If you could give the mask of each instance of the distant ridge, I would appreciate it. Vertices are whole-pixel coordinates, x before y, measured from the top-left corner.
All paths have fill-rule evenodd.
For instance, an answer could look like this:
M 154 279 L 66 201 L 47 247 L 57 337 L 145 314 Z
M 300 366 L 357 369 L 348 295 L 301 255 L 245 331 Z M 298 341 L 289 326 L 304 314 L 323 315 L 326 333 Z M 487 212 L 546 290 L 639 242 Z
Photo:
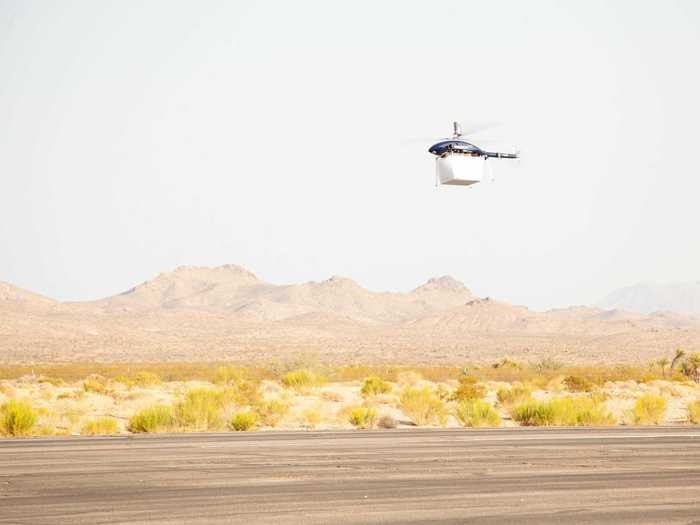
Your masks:
M 526 362 L 550 356 L 571 363 L 627 362 L 644 363 L 681 347 L 689 351 L 700 351 L 700 318 L 668 311 L 646 313 L 632 312 L 617 305 L 613 308 L 578 306 L 541 312 L 489 298 L 476 298 L 464 284 L 449 276 L 434 277 L 407 293 L 369 291 L 348 277 L 334 276 L 322 281 L 278 285 L 266 282 L 238 264 L 210 268 L 187 266 L 163 273 L 122 293 L 94 301 L 61 303 L 5 283 L 0 283 L 0 362 L 110 361 L 133 362 L 163 361 L 278 360 L 310 352 L 329 363 L 427 363 L 460 364 L 493 360 L 506 356 Z M 692 305 L 692 293 L 684 304 Z
M 464 303 L 473 297 L 462 283 L 449 276 L 434 278 L 409 293 L 371 292 L 347 277 L 333 276 L 325 281 L 286 285 L 274 285 L 261 280 L 247 269 L 235 264 L 216 267 L 180 267 L 172 272 L 164 273 L 121 294 L 85 304 L 107 311 L 197 310 L 218 311 L 259 320 L 279 320 L 315 312 L 331 313 L 367 322 L 388 323 L 401 321 L 431 312 L 442 311 Z
M 57 304 L 57 302 L 44 296 L 28 291 L 5 282 L 0 281 L 0 305 L 20 305 L 26 307 L 48 306 Z
M 598 304 L 601 308 L 612 309 L 620 309 L 648 314 L 659 311 L 671 311 L 700 317 L 700 281 L 694 282 L 661 285 L 655 284 L 640 284 L 619 289 L 611 293 Z

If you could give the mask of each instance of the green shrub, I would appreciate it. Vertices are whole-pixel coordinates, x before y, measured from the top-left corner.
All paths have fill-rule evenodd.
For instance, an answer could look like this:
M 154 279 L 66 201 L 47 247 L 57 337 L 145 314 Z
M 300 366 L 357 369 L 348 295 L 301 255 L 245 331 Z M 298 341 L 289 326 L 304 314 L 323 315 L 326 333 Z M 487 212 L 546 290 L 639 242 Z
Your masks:
M 366 397 L 378 395 L 385 394 L 391 391 L 391 385 L 379 377 L 377 376 L 371 376 L 366 378 L 363 385 L 361 390 L 361 394 Z
M 541 401 L 531 400 L 514 406 L 510 411 L 512 419 L 524 426 L 606 426 L 615 424 L 615 420 L 602 404 L 590 397 L 565 398 Z
M 243 381 L 245 374 L 242 368 L 232 365 L 225 366 L 221 366 L 216 369 L 212 382 L 221 385 L 233 385 Z
M 509 406 L 527 401 L 531 398 L 531 389 L 520 384 L 516 384 L 509 388 L 501 388 L 497 393 L 497 399 L 500 404 L 504 406 Z
M 223 407 L 224 405 L 221 392 L 213 389 L 201 388 L 196 388 L 187 392 L 183 400 L 176 404 L 175 409 L 175 416 L 179 425 L 185 429 L 195 431 L 212 431 L 224 429 Z
M 80 434 L 92 436 L 97 435 L 107 435 L 116 434 L 118 431 L 118 425 L 116 419 L 109 417 L 100 417 L 85 422 L 81 427 Z
M 29 435 L 36 423 L 38 418 L 36 411 L 32 408 L 31 404 L 25 401 L 9 400 L 0 407 L 0 434 L 8 436 L 24 436 Z
M 689 415 L 688 418 L 691 423 L 696 424 L 700 424 L 700 399 L 688 403 L 688 411 Z
M 85 392 L 91 393 L 104 394 L 107 390 L 104 378 L 100 376 L 96 375 L 91 375 L 84 379 L 83 384 L 83 388 Z
M 463 400 L 456 405 L 455 410 L 455 415 L 462 425 L 466 427 L 495 427 L 500 426 L 501 422 L 500 416 L 488 402 L 481 400 Z
M 483 386 L 478 384 L 477 380 L 474 376 L 464 375 L 459 379 L 459 384 L 452 395 L 452 399 L 456 401 L 482 399 L 486 394 L 486 390 Z
M 589 397 L 575 398 L 574 408 L 576 416 L 575 426 L 611 426 L 617 423 L 616 418 L 607 411 L 602 401 L 597 400 L 595 396 Z
M 175 427 L 176 423 L 172 407 L 167 405 L 155 404 L 142 410 L 130 418 L 127 428 L 130 432 L 139 433 L 144 433 L 165 432 L 172 431 Z
M 281 380 L 283 385 L 299 393 L 305 393 L 319 386 L 325 382 L 325 379 L 308 369 L 298 369 L 285 373 Z
M 140 371 L 134 378 L 134 384 L 140 387 L 147 387 L 157 385 L 162 382 L 159 376 L 152 372 L 144 371 Z
M 377 417 L 376 411 L 370 407 L 356 407 L 351 410 L 348 420 L 354 427 L 362 429 L 370 429 L 375 426 Z
M 580 376 L 573 375 L 569 375 L 563 379 L 563 383 L 567 390 L 571 392 L 589 392 L 593 390 L 594 386 L 589 380 L 584 377 Z
M 259 417 L 260 422 L 263 426 L 276 427 L 288 412 L 290 407 L 289 403 L 279 400 L 272 400 L 268 401 L 262 401 L 256 405 L 255 410 Z
M 258 422 L 259 418 L 255 412 L 249 411 L 245 411 L 234 414 L 229 423 L 230 428 L 235 431 L 248 431 L 253 430 L 256 426 Z
M 632 410 L 632 423 L 640 425 L 658 425 L 664 421 L 667 405 L 667 400 L 661 396 L 653 394 L 647 394 L 637 399 Z
M 444 402 L 427 386 L 422 388 L 406 386 L 400 394 L 399 405 L 403 413 L 419 426 L 438 424 L 442 426 L 446 423 L 448 413 Z

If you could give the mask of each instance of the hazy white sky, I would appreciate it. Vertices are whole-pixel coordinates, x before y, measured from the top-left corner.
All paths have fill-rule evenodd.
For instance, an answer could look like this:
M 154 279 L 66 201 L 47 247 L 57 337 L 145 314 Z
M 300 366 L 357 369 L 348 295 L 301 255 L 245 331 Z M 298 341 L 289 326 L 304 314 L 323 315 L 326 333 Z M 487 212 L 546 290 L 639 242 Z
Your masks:
M 452 274 L 478 293 L 539 308 L 595 302 L 612 289 L 640 281 L 679 281 L 700 279 L 698 132 L 700 121 L 700 3 L 691 1 L 336 2 L 0 1 L 0 279 L 60 299 L 90 299 L 117 293 L 176 266 L 239 263 L 274 283 L 320 280 L 341 273 L 374 290 L 409 290 L 433 275 Z M 527 157 L 518 170 L 501 169 L 494 184 L 434 190 L 433 160 L 422 143 L 405 144 L 405 138 L 449 134 L 451 120 L 502 122 L 494 134 L 522 147 Z

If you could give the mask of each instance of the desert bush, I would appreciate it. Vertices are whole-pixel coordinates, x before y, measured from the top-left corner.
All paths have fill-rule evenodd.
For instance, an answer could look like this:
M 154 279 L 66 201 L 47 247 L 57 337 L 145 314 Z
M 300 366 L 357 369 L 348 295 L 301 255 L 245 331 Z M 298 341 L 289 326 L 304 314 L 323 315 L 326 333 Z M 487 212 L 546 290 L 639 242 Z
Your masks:
M 700 353 L 696 352 L 685 358 L 681 365 L 681 373 L 689 379 L 693 380 L 697 383 L 700 383 Z
M 531 396 L 531 389 L 521 384 L 515 384 L 508 388 L 502 388 L 497 391 L 497 399 L 500 404 L 504 406 L 509 406 L 527 401 Z
M 227 365 L 225 366 L 220 366 L 216 368 L 212 381 L 214 384 L 223 385 L 233 385 L 243 380 L 245 376 L 245 373 L 243 369 L 237 366 L 231 365 Z
M 80 434 L 92 436 L 97 435 L 107 435 L 116 434 L 118 431 L 118 425 L 116 419 L 109 417 L 100 417 L 86 421 L 81 427 Z
M 126 389 L 130 389 L 135 385 L 134 380 L 133 380 L 128 377 L 124 375 L 119 375 L 113 379 L 113 382 L 116 383 L 123 385 Z
M 276 427 L 288 412 L 290 407 L 289 403 L 281 400 L 271 400 L 267 401 L 262 401 L 256 405 L 255 410 L 259 417 L 260 422 L 263 426 Z
M 375 425 L 377 416 L 376 411 L 370 407 L 359 406 L 361 407 L 356 407 L 351 410 L 348 420 L 354 427 L 362 429 L 372 429 Z
M 245 411 L 234 414 L 229 422 L 229 427 L 235 431 L 249 431 L 254 429 L 259 421 L 259 415 L 255 412 L 249 411 Z
M 491 405 L 491 404 L 482 400 L 475 399 L 460 401 L 455 408 L 455 416 L 464 427 L 493 427 L 500 426 L 501 420 L 499 415 Z
M 176 427 L 176 422 L 172 407 L 168 405 L 157 404 L 146 408 L 140 411 L 130 418 L 127 428 L 130 432 L 137 433 L 143 433 L 166 432 L 171 431 Z
M 378 395 L 385 394 L 391 391 L 391 385 L 379 377 L 375 376 L 371 376 L 366 378 L 363 385 L 361 389 L 361 394 L 366 397 Z
M 564 378 L 562 382 L 568 391 L 573 392 L 589 392 L 593 390 L 594 386 L 589 380 L 584 377 L 575 375 L 569 375 Z
M 407 386 L 402 391 L 399 398 L 399 406 L 404 414 L 412 420 L 418 426 L 437 424 L 444 426 L 448 415 L 445 403 L 427 386 L 422 388 Z
M 398 423 L 395 418 L 387 414 L 379 418 L 377 425 L 379 428 L 388 429 L 392 429 L 397 427 Z
M 260 385 L 257 381 L 247 380 L 242 380 L 236 383 L 230 383 L 222 386 L 216 391 L 219 402 L 223 407 L 230 405 L 235 405 L 239 407 L 256 405 L 262 402 L 262 397 L 260 391 Z
M 201 388 L 196 388 L 187 392 L 183 400 L 176 404 L 175 409 L 175 416 L 177 421 L 180 426 L 186 429 L 196 431 L 211 431 L 223 429 L 224 425 L 222 392 L 213 389 Z
M 575 426 L 608 426 L 615 425 L 617 422 L 615 417 L 607 411 L 602 400 L 598 400 L 594 394 L 593 396 L 576 398 L 574 400 L 574 408 L 576 416 Z
M 691 423 L 696 424 L 700 424 L 700 399 L 699 399 L 692 402 L 688 403 L 688 418 Z
M 90 393 L 105 394 L 107 390 L 104 378 L 98 375 L 90 375 L 84 379 L 83 384 L 83 391 Z
M 293 390 L 299 393 L 305 393 L 322 385 L 326 380 L 309 369 L 297 369 L 286 373 L 282 376 L 281 381 L 284 386 Z
M 29 435 L 36 424 L 38 419 L 38 415 L 29 402 L 11 399 L 0 406 L 0 434 L 15 437 Z
M 313 429 L 317 428 L 321 421 L 321 414 L 319 410 L 315 408 L 309 408 L 303 411 L 303 417 L 305 424 L 308 428 Z
M 664 421 L 667 405 L 667 400 L 661 396 L 653 394 L 647 394 L 637 399 L 632 410 L 631 417 L 633 423 L 640 425 L 658 425 Z
M 557 399 L 541 401 L 530 400 L 512 407 L 510 413 L 513 420 L 524 426 L 605 426 L 614 424 L 615 420 L 602 404 L 587 396 Z
M 160 377 L 156 373 L 147 371 L 141 371 L 136 374 L 133 380 L 134 384 L 140 387 L 147 387 L 157 385 L 162 382 Z
M 451 399 L 457 401 L 480 399 L 486 395 L 486 389 L 481 385 L 479 385 L 476 377 L 469 375 L 463 375 L 459 380 L 459 384 L 452 394 Z

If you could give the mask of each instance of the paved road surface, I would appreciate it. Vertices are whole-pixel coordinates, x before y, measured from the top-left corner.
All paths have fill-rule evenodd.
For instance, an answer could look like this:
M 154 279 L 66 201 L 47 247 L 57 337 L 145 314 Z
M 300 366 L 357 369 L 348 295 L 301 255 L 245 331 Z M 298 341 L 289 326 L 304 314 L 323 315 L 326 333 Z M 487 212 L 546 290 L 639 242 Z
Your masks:
M 700 427 L 656 428 L 448 430 L 419 430 L 328 432 L 290 432 L 13 440 L 0 440 L 0 524 L 209 523 L 513 523 L 700 523 Z

